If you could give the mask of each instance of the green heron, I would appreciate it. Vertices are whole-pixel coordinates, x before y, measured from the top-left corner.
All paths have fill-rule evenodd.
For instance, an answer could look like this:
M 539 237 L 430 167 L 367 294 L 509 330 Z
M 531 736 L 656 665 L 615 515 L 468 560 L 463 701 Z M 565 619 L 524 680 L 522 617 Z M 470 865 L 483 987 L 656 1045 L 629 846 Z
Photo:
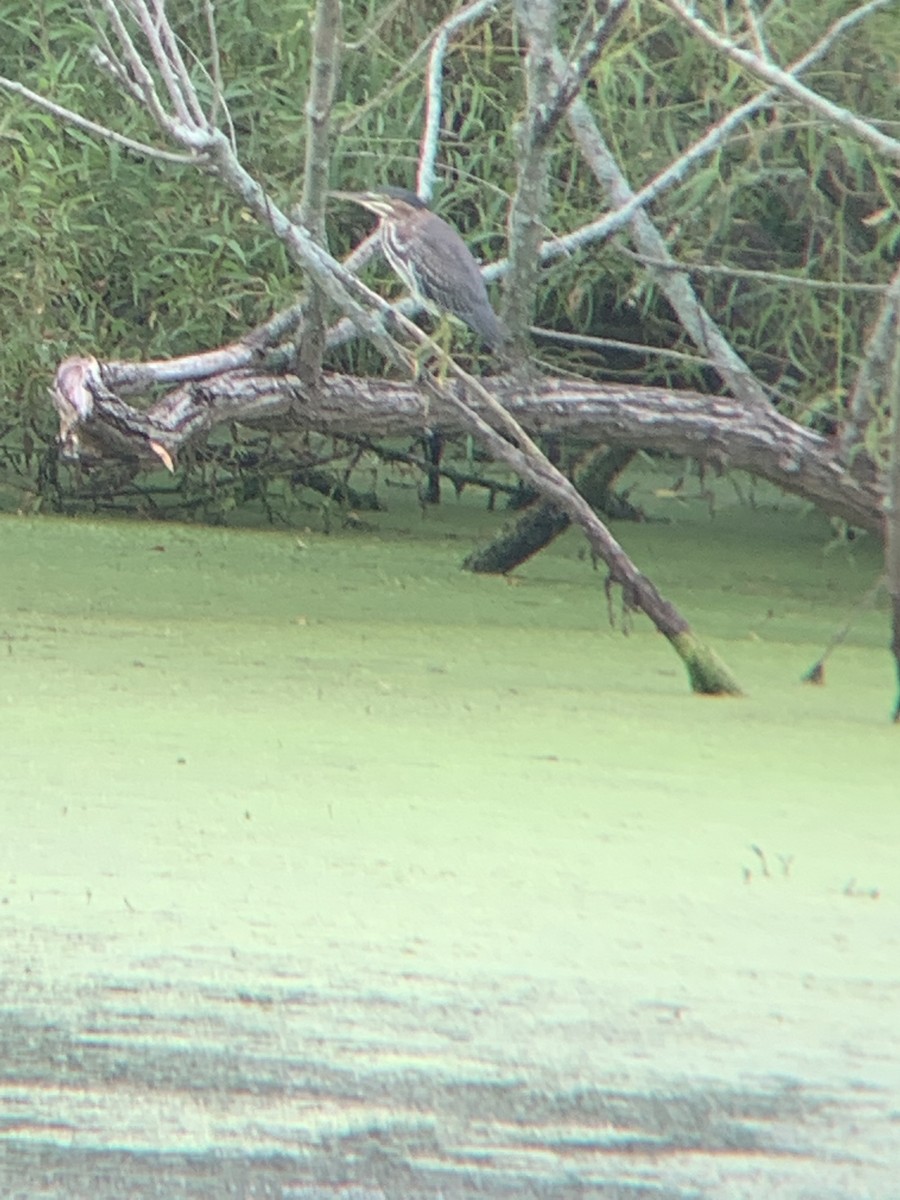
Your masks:
M 390 265 L 417 300 L 430 310 L 440 310 L 454 315 L 475 332 L 490 349 L 496 350 L 509 336 L 492 308 L 477 262 L 457 231 L 433 212 L 411 190 L 395 187 L 385 187 L 381 190 L 361 192 L 333 192 L 331 196 L 358 204 L 381 218 L 379 230 L 382 249 Z

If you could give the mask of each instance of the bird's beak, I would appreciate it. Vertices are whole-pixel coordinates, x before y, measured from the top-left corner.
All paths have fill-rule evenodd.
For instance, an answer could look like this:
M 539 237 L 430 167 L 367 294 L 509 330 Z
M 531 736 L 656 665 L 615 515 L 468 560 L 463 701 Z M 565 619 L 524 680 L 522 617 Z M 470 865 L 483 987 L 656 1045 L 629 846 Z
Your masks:
M 369 198 L 367 193 L 361 192 L 332 191 L 328 193 L 330 198 L 354 203 L 365 207 L 369 207 Z
M 329 193 L 332 197 L 350 202 L 362 207 L 380 218 L 384 217 L 387 211 L 383 197 L 369 192 L 349 192 L 338 191 Z

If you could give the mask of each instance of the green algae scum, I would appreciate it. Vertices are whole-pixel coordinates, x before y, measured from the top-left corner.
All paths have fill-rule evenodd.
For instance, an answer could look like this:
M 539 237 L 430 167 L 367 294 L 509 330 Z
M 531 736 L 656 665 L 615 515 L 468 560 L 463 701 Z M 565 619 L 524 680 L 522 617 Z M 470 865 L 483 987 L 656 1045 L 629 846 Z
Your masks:
M 752 511 L 722 484 L 714 517 L 699 503 L 645 499 L 658 520 L 617 530 L 632 556 L 738 676 L 744 699 L 692 697 L 679 659 L 645 621 L 611 629 L 602 584 L 573 532 L 508 580 L 460 572 L 461 557 L 499 521 L 465 497 L 423 514 L 408 500 L 366 533 L 193 528 L 175 524 L 0 518 L 3 777 L 0 793 L 4 1155 L 0 1174 L 26 1195 L 542 1196 L 897 1196 L 895 1087 L 900 1079 L 900 930 L 896 848 L 900 839 L 900 734 L 889 722 L 893 682 L 884 607 L 864 613 L 828 666 L 825 688 L 799 682 L 879 570 L 879 547 L 864 541 L 828 552 L 822 518 L 768 492 Z

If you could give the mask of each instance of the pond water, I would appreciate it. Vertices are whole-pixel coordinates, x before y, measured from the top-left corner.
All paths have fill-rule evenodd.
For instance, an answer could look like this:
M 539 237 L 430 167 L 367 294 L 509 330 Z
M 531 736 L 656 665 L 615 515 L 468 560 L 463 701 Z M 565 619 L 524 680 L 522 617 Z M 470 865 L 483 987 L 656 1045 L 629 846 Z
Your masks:
M 895 689 L 884 605 L 862 613 L 819 688 L 798 682 L 879 571 L 878 548 L 866 540 L 826 552 L 827 528 L 818 516 L 764 491 L 752 506 L 721 482 L 716 506 L 669 495 L 647 476 L 632 493 L 657 519 L 615 529 L 629 552 L 733 669 L 748 694 L 741 700 L 696 699 L 669 645 L 638 617 L 627 635 L 609 625 L 602 582 L 573 532 L 508 579 L 468 576 L 458 566 L 473 541 L 500 523 L 468 493 L 424 514 L 405 492 L 365 530 L 245 530 L 83 520 L 0 518 L 3 777 L 0 787 L 0 954 L 2 958 L 2 1181 L 25 1196 L 421 1196 L 507 1195 L 896 1197 L 900 1166 L 900 892 L 900 731 L 888 722 Z

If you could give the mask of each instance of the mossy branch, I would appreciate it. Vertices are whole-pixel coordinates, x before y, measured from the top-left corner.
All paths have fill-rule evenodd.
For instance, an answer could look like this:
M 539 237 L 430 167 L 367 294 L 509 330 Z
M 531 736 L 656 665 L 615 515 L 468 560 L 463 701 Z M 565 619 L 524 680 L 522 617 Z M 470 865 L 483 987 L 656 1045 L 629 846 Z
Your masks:
M 740 696 L 744 694 L 736 679 L 724 663 L 714 651 L 703 643 L 690 631 L 684 631 L 668 638 L 686 667 L 692 690 L 696 694 L 712 696 Z

